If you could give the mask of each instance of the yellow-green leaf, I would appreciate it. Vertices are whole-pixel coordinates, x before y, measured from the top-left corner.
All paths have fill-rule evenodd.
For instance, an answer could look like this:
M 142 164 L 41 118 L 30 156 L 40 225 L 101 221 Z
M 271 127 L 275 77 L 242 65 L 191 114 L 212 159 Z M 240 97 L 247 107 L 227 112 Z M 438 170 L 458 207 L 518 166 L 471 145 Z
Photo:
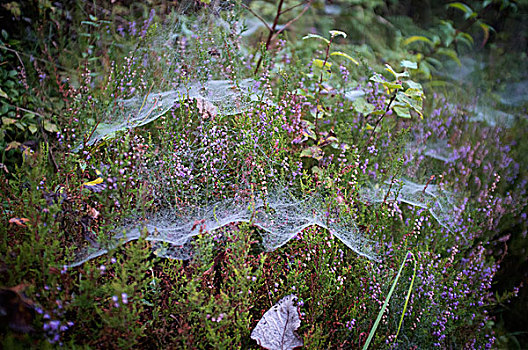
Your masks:
M 331 42 L 327 39 L 319 35 L 315 34 L 308 34 L 302 38 L 303 40 L 312 39 L 316 39 L 321 40 L 328 44 Z
M 58 129 L 56 125 L 46 120 L 44 120 L 43 125 L 44 129 L 49 132 L 58 132 Z
M 329 31 L 329 32 L 332 38 L 336 37 L 337 36 L 343 36 L 345 39 L 347 36 L 347 34 L 345 32 L 337 30 L 333 30 Z
M 354 63 L 354 64 L 359 65 L 358 61 L 353 58 L 347 54 L 339 51 L 335 51 L 330 54 L 330 56 L 340 56 L 345 58 L 349 60 Z
M 457 63 L 460 66 L 462 66 L 461 62 L 455 50 L 445 48 L 441 48 L 436 52 L 439 54 L 447 56 Z
M 326 62 L 320 59 L 314 59 L 313 62 L 313 64 L 317 67 L 322 69 L 324 65 L 325 68 L 330 68 L 332 65 L 333 64 L 327 61 L 328 62 Z
M 4 125 L 10 125 L 15 123 L 18 121 L 15 119 L 6 117 L 2 117 L 2 121 Z
M 423 42 L 427 44 L 432 47 L 434 46 L 433 42 L 428 38 L 424 36 L 411 36 L 403 41 L 402 44 L 404 46 L 410 45 L 411 43 L 416 42 Z
M 397 106 L 393 108 L 394 111 L 399 117 L 404 118 L 411 118 L 411 116 L 408 108 L 400 107 Z

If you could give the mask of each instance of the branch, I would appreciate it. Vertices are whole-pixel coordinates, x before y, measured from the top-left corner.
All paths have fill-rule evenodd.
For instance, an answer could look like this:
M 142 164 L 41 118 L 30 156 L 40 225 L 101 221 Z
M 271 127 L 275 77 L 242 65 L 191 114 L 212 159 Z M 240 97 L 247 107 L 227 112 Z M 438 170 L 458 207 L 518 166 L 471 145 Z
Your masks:
M 273 41 L 276 37 L 277 36 L 285 30 L 292 24 L 298 20 L 309 8 L 313 0 L 309 0 L 311 1 L 308 1 L 305 7 L 298 16 L 297 16 L 293 19 L 287 22 L 283 27 L 283 28 L 276 32 L 272 38 Z M 297 5 L 298 6 L 293 6 L 295 7 L 299 6 Z
M 311 0 L 307 1 L 304 1 L 285 10 L 280 13 L 281 15 L 300 6 L 301 6 L 306 3 L 308 4 L 309 3 L 313 1 Z
M 270 32 L 272 29 L 268 24 L 260 15 L 253 11 L 250 7 L 245 5 L 246 4 L 241 4 L 241 6 L 247 10 L 261 21 L 266 27 Z
M 367 141 L 367 143 L 360 154 L 363 154 L 368 147 L 372 139 L 373 139 L 374 133 L 379 124 L 386 115 L 388 112 L 392 103 L 393 103 L 396 97 L 398 91 L 396 90 L 394 94 L 391 98 L 388 105 L 387 106 L 385 111 L 381 117 L 377 120 L 371 133 Z

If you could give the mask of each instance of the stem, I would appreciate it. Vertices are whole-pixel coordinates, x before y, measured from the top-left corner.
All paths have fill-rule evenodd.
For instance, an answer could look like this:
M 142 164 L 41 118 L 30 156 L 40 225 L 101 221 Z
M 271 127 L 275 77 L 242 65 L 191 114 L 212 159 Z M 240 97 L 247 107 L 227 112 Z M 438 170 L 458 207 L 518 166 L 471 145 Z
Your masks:
M 282 7 L 284 2 L 284 0 L 280 0 L 277 10 L 276 16 L 275 16 L 273 24 L 270 30 L 269 31 L 268 37 L 265 45 L 265 49 L 268 50 L 272 38 L 280 16 Z M 258 61 L 255 69 L 254 74 L 257 74 L 258 71 L 262 62 L 263 56 L 261 55 Z
M 333 40 L 333 37 L 330 37 L 329 43 L 327 45 L 325 54 L 325 58 L 323 63 L 319 81 L 317 94 L 316 109 L 315 124 L 314 122 L 316 136 L 318 136 L 318 128 L 319 110 L 320 94 L 322 89 L 322 85 L 325 68 L 329 58 L 329 52 L 331 44 Z
M 310 6 L 312 1 L 309 1 L 305 7 L 298 16 L 287 22 L 283 27 L 283 28 L 278 31 L 273 35 L 272 40 L 272 41 L 280 34 L 285 30 L 292 24 L 302 17 L 303 14 L 308 10 Z M 298 6 L 293 6 L 296 7 Z
M 362 155 L 366 150 L 370 144 L 373 137 L 376 129 L 380 123 L 386 115 L 390 109 L 390 108 L 396 97 L 398 90 L 396 90 L 394 94 L 391 98 L 388 105 L 387 106 L 385 111 L 376 122 L 370 135 L 367 141 L 367 143 L 364 147 L 360 154 Z
M 247 10 L 263 23 L 268 30 L 268 31 L 272 31 L 272 29 L 268 24 L 260 15 L 255 12 L 248 6 L 244 4 L 241 4 L 241 6 Z

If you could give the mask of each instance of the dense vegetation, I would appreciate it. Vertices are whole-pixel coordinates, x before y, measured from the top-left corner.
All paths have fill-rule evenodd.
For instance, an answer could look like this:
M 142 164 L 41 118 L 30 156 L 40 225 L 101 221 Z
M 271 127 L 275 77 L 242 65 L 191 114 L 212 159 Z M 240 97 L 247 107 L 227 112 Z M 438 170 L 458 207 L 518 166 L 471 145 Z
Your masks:
M 297 295 L 293 313 L 301 319 L 296 331 L 305 348 L 416 348 L 525 348 L 528 344 L 526 305 L 528 205 L 527 119 L 527 2 L 499 0 L 461 2 L 344 0 L 340 1 L 118 1 L 57 3 L 44 0 L 2 3 L 0 51 L 0 185 L 2 209 L 0 231 L 0 340 L 2 348 L 259 348 L 251 334 L 266 311 L 289 294 Z

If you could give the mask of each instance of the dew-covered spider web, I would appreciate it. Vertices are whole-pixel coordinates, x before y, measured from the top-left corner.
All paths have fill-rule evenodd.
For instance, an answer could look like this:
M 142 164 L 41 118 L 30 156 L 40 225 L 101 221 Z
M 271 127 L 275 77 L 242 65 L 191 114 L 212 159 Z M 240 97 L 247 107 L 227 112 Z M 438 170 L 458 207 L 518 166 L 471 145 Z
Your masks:
M 163 29 L 150 29 L 123 65 L 115 72 L 114 103 L 105 107 L 94 129 L 87 131 L 84 142 L 78 145 L 76 151 L 84 151 L 105 139 L 110 146 L 121 141 L 125 133 L 154 122 L 164 127 L 165 138 L 148 140 L 150 152 L 141 167 L 134 172 L 136 184 L 147 184 L 154 201 L 153 207 L 130 217 L 121 218 L 115 229 L 107 233 L 104 240 L 90 238 L 80 245 L 69 267 L 77 266 L 106 253 L 118 246 L 142 237 L 154 243 L 155 251 L 159 256 L 178 259 L 189 259 L 196 253 L 193 249 L 193 237 L 237 223 L 249 223 L 258 228 L 264 249 L 270 251 L 281 247 L 308 227 L 318 226 L 339 239 L 354 252 L 369 259 L 378 260 L 378 243 L 371 240 L 358 228 L 354 211 L 347 210 L 332 198 L 324 188 L 301 190 L 290 177 L 283 175 L 280 181 L 274 180 L 279 173 L 294 173 L 276 146 L 280 137 L 289 136 L 292 141 L 302 128 L 298 120 L 285 120 L 284 107 L 273 101 L 272 90 L 265 74 L 262 78 L 254 78 L 246 65 L 239 42 L 240 30 L 238 22 L 223 19 L 217 13 L 191 22 L 182 18 L 175 20 L 176 24 Z M 441 226 L 447 227 L 454 208 L 452 195 L 435 184 L 419 183 L 406 179 L 365 185 L 360 191 L 359 201 L 378 205 L 383 202 L 398 201 L 428 210 Z M 236 127 L 239 117 L 252 127 L 241 130 Z M 256 191 L 252 186 L 252 180 L 262 184 L 266 180 L 272 182 Z M 130 133 L 133 142 L 144 143 L 144 139 Z M 256 166 L 254 159 L 264 159 L 266 163 Z M 133 75 L 136 81 L 127 81 Z

